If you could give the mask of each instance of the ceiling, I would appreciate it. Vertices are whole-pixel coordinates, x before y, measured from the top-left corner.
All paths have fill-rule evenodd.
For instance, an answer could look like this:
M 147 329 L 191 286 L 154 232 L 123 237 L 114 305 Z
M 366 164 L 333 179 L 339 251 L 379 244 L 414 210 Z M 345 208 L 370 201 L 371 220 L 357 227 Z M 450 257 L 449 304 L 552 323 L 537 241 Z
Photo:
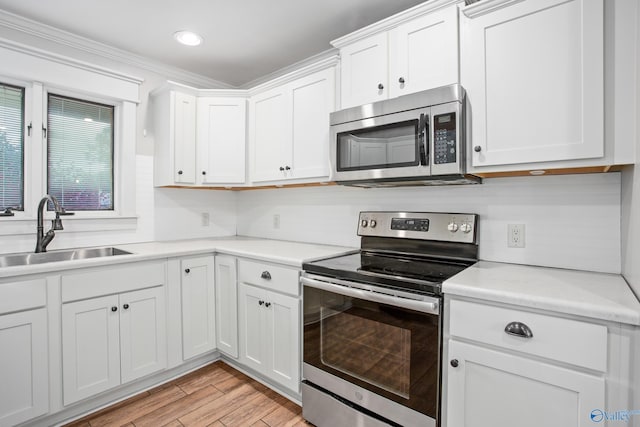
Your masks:
M 331 48 L 330 41 L 386 17 L 420 3 L 425 0 L 185 0 L 112 0 L 108 1 L 86 0 L 0 0 L 0 9 L 121 49 L 237 87 Z M 205 40 L 199 47 L 187 47 L 178 44 L 171 35 L 176 31 L 186 29 L 199 33 Z

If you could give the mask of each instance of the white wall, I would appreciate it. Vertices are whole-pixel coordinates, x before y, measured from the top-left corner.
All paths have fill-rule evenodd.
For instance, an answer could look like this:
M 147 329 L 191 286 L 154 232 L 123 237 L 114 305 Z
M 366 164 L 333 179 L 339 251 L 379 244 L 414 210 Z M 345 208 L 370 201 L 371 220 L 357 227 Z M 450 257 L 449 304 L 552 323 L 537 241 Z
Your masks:
M 483 185 L 382 189 L 366 189 L 332 186 L 307 188 L 246 191 L 238 193 L 238 234 L 259 237 L 353 246 L 359 246 L 359 239 L 356 235 L 357 217 L 361 210 L 384 210 L 476 213 L 480 215 L 480 258 L 485 260 L 620 273 L 620 173 L 487 179 Z M 526 247 L 522 249 L 507 248 L 507 226 L 511 223 L 526 224 Z M 280 214 L 280 229 L 274 229 L 272 217 Z

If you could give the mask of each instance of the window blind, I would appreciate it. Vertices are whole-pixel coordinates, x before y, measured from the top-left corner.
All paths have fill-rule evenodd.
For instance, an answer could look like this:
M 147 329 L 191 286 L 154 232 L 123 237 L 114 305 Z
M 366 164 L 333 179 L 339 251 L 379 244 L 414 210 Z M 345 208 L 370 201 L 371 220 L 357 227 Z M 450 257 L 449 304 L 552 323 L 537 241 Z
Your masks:
M 114 107 L 56 95 L 48 94 L 47 131 L 47 153 L 48 193 L 56 197 L 65 209 L 75 211 L 101 211 L 114 209 L 113 161 L 114 141 Z
M 23 210 L 23 179 L 24 127 L 24 88 L 0 84 L 0 208 L 3 210 L 10 206 L 16 210 Z

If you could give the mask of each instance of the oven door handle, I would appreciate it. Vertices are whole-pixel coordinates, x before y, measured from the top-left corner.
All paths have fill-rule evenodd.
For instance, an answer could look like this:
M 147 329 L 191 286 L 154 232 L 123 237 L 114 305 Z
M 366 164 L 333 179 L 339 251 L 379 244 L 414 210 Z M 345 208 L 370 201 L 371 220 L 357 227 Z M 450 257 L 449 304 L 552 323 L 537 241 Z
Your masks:
M 438 298 L 416 295 L 419 299 L 412 299 L 388 295 L 373 291 L 331 283 L 302 276 L 300 280 L 303 286 L 307 286 L 330 292 L 335 293 L 368 301 L 377 302 L 430 314 L 439 315 L 439 307 L 440 303 Z M 340 283 L 348 283 L 345 280 Z

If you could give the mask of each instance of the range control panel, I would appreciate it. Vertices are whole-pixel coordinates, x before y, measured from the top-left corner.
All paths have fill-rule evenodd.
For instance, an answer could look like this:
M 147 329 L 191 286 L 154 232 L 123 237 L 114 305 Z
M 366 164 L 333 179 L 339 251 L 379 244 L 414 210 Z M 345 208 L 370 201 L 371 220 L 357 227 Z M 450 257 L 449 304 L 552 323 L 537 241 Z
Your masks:
M 358 236 L 390 237 L 468 243 L 477 243 L 477 231 L 478 215 L 474 214 L 440 213 L 414 212 L 382 212 L 371 211 L 367 212 L 361 212 L 359 216 L 358 231 Z

